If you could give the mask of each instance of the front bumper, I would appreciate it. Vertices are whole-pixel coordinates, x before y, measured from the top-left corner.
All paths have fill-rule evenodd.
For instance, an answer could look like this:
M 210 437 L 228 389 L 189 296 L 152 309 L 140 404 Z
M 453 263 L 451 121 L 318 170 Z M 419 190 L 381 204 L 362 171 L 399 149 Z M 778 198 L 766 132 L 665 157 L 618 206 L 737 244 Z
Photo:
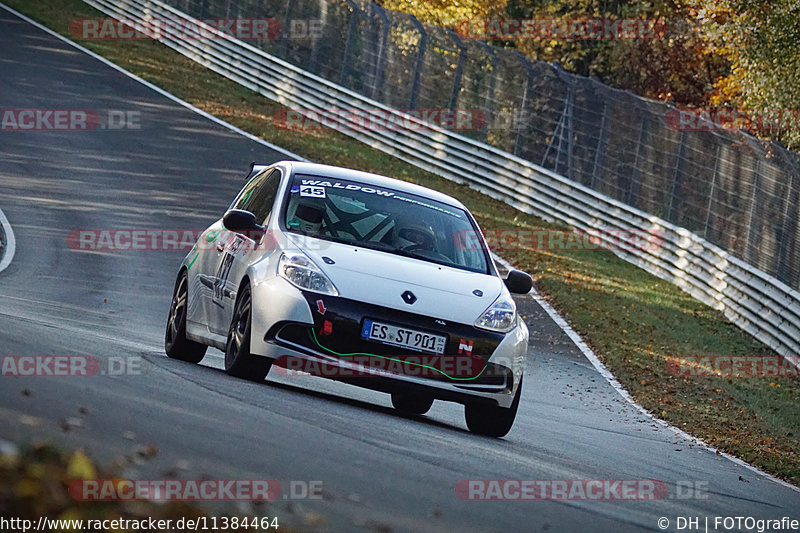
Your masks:
M 521 377 L 527 348 L 528 332 L 521 320 L 515 329 L 505 334 L 482 330 L 470 325 L 445 322 L 439 319 L 342 298 L 304 292 L 284 282 L 293 292 L 290 312 L 270 320 L 264 313 L 254 312 L 252 353 L 272 358 L 285 375 L 300 375 L 297 370 L 371 389 L 389 393 L 398 392 L 429 395 L 436 399 L 461 403 L 483 402 L 509 408 Z M 444 353 L 437 355 L 384 344 L 362 338 L 361 334 L 365 318 L 447 337 Z M 288 291 L 282 290 L 281 307 L 286 312 Z

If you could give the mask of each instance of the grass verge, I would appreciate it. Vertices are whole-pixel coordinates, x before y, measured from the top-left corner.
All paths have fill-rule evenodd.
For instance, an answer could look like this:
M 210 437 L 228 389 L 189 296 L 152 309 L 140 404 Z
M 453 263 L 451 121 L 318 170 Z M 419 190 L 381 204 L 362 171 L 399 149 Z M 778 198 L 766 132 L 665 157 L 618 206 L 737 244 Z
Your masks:
M 122 465 L 129 464 L 130 458 L 119 458 L 117 466 L 107 470 L 99 470 L 82 450 L 66 453 L 51 446 L 38 444 L 19 449 L 7 442 L 0 440 L 0 506 L 0 515 L 6 519 L 14 518 L 18 521 L 11 524 L 11 531 L 31 530 L 72 532 L 95 531 L 119 531 L 148 530 L 153 525 L 161 530 L 175 531 L 195 528 L 186 525 L 188 521 L 198 524 L 213 524 L 211 516 L 236 516 L 239 524 L 242 516 L 267 517 L 266 504 L 262 502 L 247 502 L 252 506 L 247 514 L 242 508 L 235 509 L 216 502 L 214 506 L 180 501 L 159 502 L 144 500 L 122 500 L 81 501 L 72 497 L 70 489 L 77 495 L 81 495 L 80 480 L 109 480 L 110 486 L 121 494 L 127 494 L 128 488 L 121 483 L 127 479 L 121 473 Z M 281 524 L 272 516 L 260 524 Z M 230 527 L 230 531 L 247 531 L 246 526 Z M 37 525 L 41 519 L 50 521 L 41 523 L 41 529 Z M 29 521 L 27 528 L 21 521 Z M 143 454 L 156 453 L 145 450 Z
M 800 484 L 800 385 L 796 378 L 762 378 L 678 377 L 669 372 L 669 357 L 709 355 L 766 355 L 774 352 L 727 321 L 725 317 L 669 284 L 623 261 L 608 251 L 577 251 L 521 246 L 501 252 L 505 258 L 534 276 L 536 286 L 568 320 L 639 403 L 658 416 L 713 445 L 796 484 Z M 79 41 L 82 45 L 198 107 L 264 139 L 316 161 L 374 172 L 422 184 L 459 198 L 473 212 L 484 230 L 508 230 L 566 229 L 521 212 L 477 192 L 421 170 L 334 131 L 319 130 L 302 134 L 276 127 L 272 119 L 283 107 L 202 67 L 155 41 Z M 69 21 L 82 17 L 104 16 L 79 0 L 6 0 L 7 4 L 69 38 Z

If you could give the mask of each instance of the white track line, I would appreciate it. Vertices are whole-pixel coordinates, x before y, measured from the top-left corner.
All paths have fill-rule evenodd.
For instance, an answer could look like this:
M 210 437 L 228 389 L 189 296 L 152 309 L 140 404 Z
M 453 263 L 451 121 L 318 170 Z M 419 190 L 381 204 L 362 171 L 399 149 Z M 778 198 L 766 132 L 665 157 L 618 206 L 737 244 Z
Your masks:
M 15 254 L 16 244 L 14 233 L 8 220 L 2 210 L 0 208 L 0 223 L 6 236 L 6 240 L 3 252 L 0 258 L 0 272 L 6 269 L 11 263 Z
M 758 474 L 795 491 L 800 492 L 800 488 L 777 478 L 751 465 L 740 459 L 721 451 L 656 417 L 635 401 L 580 337 L 546 300 L 545 300 L 532 288 L 531 295 L 570 338 L 598 371 L 620 395 L 644 415 L 677 434 Z M 261 139 L 206 112 L 131 73 L 115 64 L 23 15 L 0 2 L 0 7 L 29 23 L 137 81 L 175 102 L 228 129 L 274 150 L 301 161 L 308 161 L 307 159 Z M 495 255 L 495 260 L 508 269 L 513 268 L 507 261 Z M 13 253 L 13 234 L 11 234 L 11 249 Z M 5 219 L 0 210 L 0 221 Z M 5 267 L 0 263 L 0 272 Z M 11 226 L 6 226 L 9 232 Z
M 114 69 L 184 107 L 230 130 L 291 158 L 301 161 L 309 161 L 306 158 L 266 141 L 204 111 L 189 103 L 141 78 L 82 46 L 68 39 L 0 2 L 0 7 L 71 46 L 89 55 L 95 59 Z
M 550 317 L 567 335 L 594 367 L 623 398 L 640 412 L 648 418 L 679 436 L 754 472 L 783 486 L 800 493 L 799 488 L 764 471 L 736 457 L 719 450 L 699 439 L 657 417 L 635 401 L 614 376 L 600 360 L 592 350 L 581 338 L 569 324 L 533 287 L 529 294 L 545 311 Z M 493 258 L 504 267 L 510 269 L 515 268 L 504 259 L 492 253 Z

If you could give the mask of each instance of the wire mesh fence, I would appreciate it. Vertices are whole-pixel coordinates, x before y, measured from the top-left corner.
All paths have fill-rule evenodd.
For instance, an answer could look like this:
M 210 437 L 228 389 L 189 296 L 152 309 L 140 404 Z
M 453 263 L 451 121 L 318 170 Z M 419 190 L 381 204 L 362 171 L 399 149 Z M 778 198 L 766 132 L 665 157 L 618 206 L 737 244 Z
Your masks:
M 514 50 L 490 46 L 482 41 L 466 39 L 451 30 L 422 23 L 411 15 L 387 10 L 374 3 L 360 0 L 167 0 L 169 4 L 196 18 L 276 18 L 282 27 L 279 37 L 250 42 L 271 54 L 354 91 L 400 110 L 469 110 L 472 121 L 458 129 L 463 134 L 506 151 L 693 232 L 796 289 L 800 289 L 800 155 L 774 143 L 767 143 L 678 110 L 672 104 L 644 99 L 626 91 L 610 88 L 594 79 L 572 75 L 551 64 L 528 59 Z

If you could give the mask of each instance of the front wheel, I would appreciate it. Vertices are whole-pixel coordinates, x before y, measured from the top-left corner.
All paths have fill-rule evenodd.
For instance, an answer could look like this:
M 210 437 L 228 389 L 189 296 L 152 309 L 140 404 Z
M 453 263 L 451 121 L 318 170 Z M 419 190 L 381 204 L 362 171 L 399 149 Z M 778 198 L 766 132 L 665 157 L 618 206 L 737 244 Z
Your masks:
M 392 404 L 395 409 L 402 414 L 416 416 L 423 415 L 429 411 L 434 401 L 433 397 L 422 395 L 413 395 L 409 393 L 392 393 L 391 398 Z
M 199 363 L 203 359 L 207 349 L 206 345 L 186 339 L 186 321 L 188 302 L 188 279 L 186 270 L 182 270 L 176 281 L 165 334 L 165 352 L 171 358 L 194 363 Z
M 510 430 L 515 420 L 518 409 L 522 387 L 522 381 L 520 381 L 514 398 L 512 404 L 509 408 L 505 408 L 497 406 L 489 406 L 477 403 L 473 404 L 467 404 L 465 407 L 465 416 L 467 425 L 470 431 L 474 433 L 486 436 L 498 438 L 505 436 Z
M 252 304 L 251 290 L 249 285 L 244 285 L 239 292 L 236 303 L 231 324 L 229 330 L 225 353 L 225 370 L 229 375 L 257 382 L 264 380 L 271 366 L 271 360 L 264 357 L 255 356 L 250 353 Z

